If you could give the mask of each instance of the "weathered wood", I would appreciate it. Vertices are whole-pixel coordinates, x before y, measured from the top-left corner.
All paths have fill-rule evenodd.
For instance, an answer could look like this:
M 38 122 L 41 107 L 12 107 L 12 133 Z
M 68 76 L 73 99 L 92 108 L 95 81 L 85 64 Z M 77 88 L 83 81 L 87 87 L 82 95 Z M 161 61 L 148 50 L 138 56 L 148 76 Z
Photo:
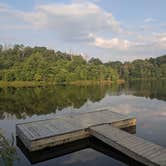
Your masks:
M 104 124 L 113 124 L 114 126 L 122 128 L 132 126 L 136 124 L 136 119 L 132 117 L 122 115 L 118 113 L 113 112 L 109 110 L 101 110 L 99 111 L 89 112 L 73 115 L 59 116 L 55 118 L 44 120 L 37 121 L 26 123 L 17 124 L 16 127 L 16 134 L 30 151 L 33 151 L 56 145 L 62 144 L 80 139 L 85 138 L 89 136 L 89 133 L 88 128 L 94 126 Z
M 134 135 L 128 133 L 112 126 L 108 124 L 106 124 L 102 125 L 93 127 L 90 128 L 90 134 L 94 136 L 104 142 L 116 149 L 127 155 L 132 158 L 146 165 L 153 166 L 166 166 L 166 148 L 160 146 L 153 143 L 147 141 Z
M 51 147 L 57 145 L 61 145 L 70 142 L 86 138 L 92 135 L 109 145 L 113 147 L 126 155 L 127 155 L 135 160 L 144 164 L 152 166 L 156 166 L 160 165 L 162 166 L 166 166 L 166 149 L 160 146 L 144 140 L 144 139 L 137 137 L 117 128 L 124 128 L 136 125 L 136 119 L 132 117 L 125 116 L 108 110 L 101 110 L 99 111 L 89 112 L 77 114 L 76 115 L 70 114 L 72 115 L 59 116 L 55 118 L 45 120 L 41 120 L 32 122 L 17 124 L 16 127 L 16 133 L 19 138 L 23 143 L 30 151 L 34 151 L 42 149 L 47 147 Z

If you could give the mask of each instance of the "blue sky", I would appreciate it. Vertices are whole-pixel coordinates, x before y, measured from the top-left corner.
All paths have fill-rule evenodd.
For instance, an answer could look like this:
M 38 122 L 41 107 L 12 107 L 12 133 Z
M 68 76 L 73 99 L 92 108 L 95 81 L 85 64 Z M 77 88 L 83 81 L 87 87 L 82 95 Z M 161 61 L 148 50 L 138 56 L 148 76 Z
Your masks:
M 0 0 L 0 43 L 3 44 L 16 44 L 15 43 L 33 46 L 37 45 L 40 46 L 46 46 L 58 50 L 79 54 L 84 54 L 87 58 L 96 57 L 104 61 L 113 61 L 118 60 L 125 61 L 137 59 L 142 59 L 159 56 L 166 53 L 166 14 L 165 10 L 166 2 L 165 0 L 141 0 L 137 1 L 129 0 L 46 0 L 30 0 L 26 1 L 18 0 Z

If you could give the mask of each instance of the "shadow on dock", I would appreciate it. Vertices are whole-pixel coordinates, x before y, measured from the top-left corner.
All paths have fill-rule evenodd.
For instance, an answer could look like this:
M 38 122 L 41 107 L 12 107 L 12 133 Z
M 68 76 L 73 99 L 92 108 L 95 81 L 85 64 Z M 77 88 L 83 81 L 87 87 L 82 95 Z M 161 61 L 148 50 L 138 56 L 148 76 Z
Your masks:
M 117 150 L 111 147 L 94 137 L 91 137 L 84 139 L 79 140 L 62 145 L 60 145 L 53 147 L 49 148 L 45 148 L 45 149 L 32 152 L 29 151 L 24 145 L 18 137 L 17 138 L 17 145 L 22 151 L 32 164 L 38 163 L 44 161 L 54 158 L 58 157 L 75 152 L 83 149 L 90 148 L 100 152 L 115 159 L 123 162 L 128 165 L 140 166 L 144 166 L 144 165 L 134 160 Z M 136 133 L 136 126 L 133 126 L 131 127 L 123 129 L 128 132 L 133 134 Z

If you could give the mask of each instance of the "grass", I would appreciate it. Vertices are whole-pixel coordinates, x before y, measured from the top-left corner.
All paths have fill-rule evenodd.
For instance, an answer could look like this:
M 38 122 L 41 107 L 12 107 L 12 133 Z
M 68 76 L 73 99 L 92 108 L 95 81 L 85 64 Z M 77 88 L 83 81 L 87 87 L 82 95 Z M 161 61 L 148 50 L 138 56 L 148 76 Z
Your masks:
M 100 81 L 92 80 L 80 80 L 82 81 L 77 81 L 71 82 L 68 84 L 75 85 L 86 85 L 84 86 L 89 85 L 109 85 L 117 83 L 118 84 L 124 83 L 124 80 L 110 81 L 112 80 L 98 80 Z
M 13 143 L 10 144 L 8 140 L 1 134 L 3 133 L 0 133 L 0 165 L 3 166 L 12 166 L 15 159 L 16 161 L 17 157 L 15 146 L 14 148 Z
M 109 85 L 117 83 L 117 84 L 121 84 L 125 82 L 124 80 L 111 81 L 109 80 L 102 80 L 98 81 L 92 80 L 77 80 L 79 81 L 68 82 L 60 83 L 52 82 L 36 81 L 0 81 L 0 87 L 37 87 L 44 86 L 61 85 L 78 85 L 82 86 L 93 85 Z
M 35 81 L 10 81 L 12 82 L 8 81 L 10 82 L 6 81 L 0 81 L 0 87 L 31 87 L 44 86 L 53 85 L 56 83 L 50 82 L 45 82 L 37 81 L 39 82 Z
M 165 80 L 166 78 L 165 77 L 161 77 L 155 78 L 157 77 L 152 77 L 150 78 L 130 78 L 129 81 L 146 81 L 153 80 L 151 81 L 155 80 L 153 81 L 158 80 Z

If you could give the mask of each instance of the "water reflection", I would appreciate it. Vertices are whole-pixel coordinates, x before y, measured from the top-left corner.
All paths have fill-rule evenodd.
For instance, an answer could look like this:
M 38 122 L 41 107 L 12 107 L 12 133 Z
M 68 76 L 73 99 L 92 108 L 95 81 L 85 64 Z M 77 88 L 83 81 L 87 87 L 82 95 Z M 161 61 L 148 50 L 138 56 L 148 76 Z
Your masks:
M 157 82 L 157 81 L 144 82 L 144 81 L 140 82 L 130 82 L 120 86 L 116 85 L 110 86 L 65 86 L 47 87 L 25 88 L 6 88 L 0 89 L 0 119 L 4 119 L 6 117 L 15 115 L 14 116 L 19 119 L 28 116 L 45 114 L 54 113 L 58 110 L 61 110 L 68 107 L 79 108 L 89 102 L 95 103 L 101 101 L 105 96 L 109 94 L 109 95 L 118 96 L 123 94 L 127 95 L 144 96 L 152 99 L 154 98 L 166 101 L 166 96 L 165 92 L 166 90 L 166 86 L 165 81 L 161 81 Z
M 166 80 L 151 80 L 153 81 L 143 80 L 145 81 L 141 80 L 143 81 L 132 81 L 125 85 L 129 86 L 128 87 L 127 90 L 128 92 L 131 91 L 133 95 L 138 96 L 142 96 L 152 99 L 157 99 L 166 101 Z
M 46 114 L 54 112 L 56 112 L 56 110 L 62 110 L 62 109 L 70 106 L 74 108 L 79 108 L 85 103 L 89 100 L 93 102 L 96 102 L 100 100 L 104 97 L 107 90 L 107 88 L 105 87 L 93 87 L 63 86 L 60 86 L 56 87 L 47 88 L 49 87 L 25 88 L 16 88 L 18 89 L 13 88 L 1 89 L 0 92 L 0 118 L 3 119 L 4 117 L 4 112 L 10 113 L 11 115 L 15 114 L 17 118 L 22 118 L 25 116 L 31 116 L 35 114 L 39 115 L 42 114 Z

